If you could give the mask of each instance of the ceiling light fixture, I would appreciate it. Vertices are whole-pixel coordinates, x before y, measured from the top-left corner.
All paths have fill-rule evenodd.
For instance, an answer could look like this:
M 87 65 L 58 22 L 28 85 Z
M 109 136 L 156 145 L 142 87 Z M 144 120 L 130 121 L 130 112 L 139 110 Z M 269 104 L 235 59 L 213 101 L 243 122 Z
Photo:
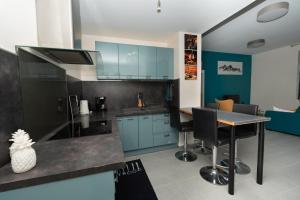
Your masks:
M 265 45 L 265 39 L 256 39 L 258 40 L 249 41 L 247 44 L 247 48 L 257 48 Z
M 277 3 L 271 4 L 263 8 L 258 12 L 257 17 L 257 22 L 264 23 L 276 20 L 284 16 L 288 13 L 289 9 L 289 3 L 287 2 L 279 2 Z
M 157 5 L 157 13 L 160 13 L 161 11 L 161 2 L 162 1 L 158 0 Z

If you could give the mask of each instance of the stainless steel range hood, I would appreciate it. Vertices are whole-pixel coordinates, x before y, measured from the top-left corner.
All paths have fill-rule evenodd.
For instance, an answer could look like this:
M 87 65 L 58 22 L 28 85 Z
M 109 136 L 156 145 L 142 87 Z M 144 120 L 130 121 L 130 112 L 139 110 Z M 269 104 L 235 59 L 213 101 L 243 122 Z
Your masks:
M 84 50 L 74 49 L 66 49 L 54 48 L 38 47 L 18 46 L 16 48 L 18 52 L 19 47 L 20 48 L 38 56 L 48 60 L 53 61 L 58 64 L 65 64 L 86 65 L 96 65 L 97 59 L 101 58 L 101 56 L 99 52 L 95 51 Z

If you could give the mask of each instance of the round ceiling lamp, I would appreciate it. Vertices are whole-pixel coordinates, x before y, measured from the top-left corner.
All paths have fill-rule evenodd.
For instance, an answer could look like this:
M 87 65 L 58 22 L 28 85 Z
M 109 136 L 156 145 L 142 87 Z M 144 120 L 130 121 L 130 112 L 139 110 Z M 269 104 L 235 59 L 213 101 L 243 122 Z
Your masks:
M 265 45 L 265 39 L 256 39 L 258 40 L 249 41 L 247 44 L 247 48 L 257 48 Z
M 287 2 L 279 2 L 277 3 L 271 4 L 263 8 L 258 12 L 257 17 L 257 22 L 264 23 L 276 20 L 284 16 L 288 13 L 289 9 L 289 3 Z
M 158 0 L 157 5 L 157 13 L 160 13 L 161 11 L 161 2 L 162 1 Z

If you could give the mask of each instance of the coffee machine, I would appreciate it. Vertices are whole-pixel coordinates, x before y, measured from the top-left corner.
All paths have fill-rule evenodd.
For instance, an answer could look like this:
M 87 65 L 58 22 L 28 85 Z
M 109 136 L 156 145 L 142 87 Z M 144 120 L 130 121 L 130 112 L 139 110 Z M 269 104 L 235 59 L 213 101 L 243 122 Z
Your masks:
M 107 107 L 105 101 L 106 101 L 106 97 L 104 96 L 100 96 L 102 97 L 96 97 L 95 100 L 96 112 L 105 111 L 107 110 Z

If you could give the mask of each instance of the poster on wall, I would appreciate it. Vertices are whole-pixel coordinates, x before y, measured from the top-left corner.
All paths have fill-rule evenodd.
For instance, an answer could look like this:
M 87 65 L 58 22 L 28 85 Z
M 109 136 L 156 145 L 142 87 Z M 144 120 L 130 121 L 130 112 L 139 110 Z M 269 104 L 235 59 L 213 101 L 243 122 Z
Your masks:
M 184 45 L 185 49 L 184 53 L 185 69 L 185 80 L 197 80 L 197 35 L 185 34 L 184 37 Z
M 218 61 L 218 66 L 217 64 L 218 70 L 217 68 L 218 74 L 219 75 L 243 75 L 243 63 L 241 62 L 224 61 L 223 61 Z

